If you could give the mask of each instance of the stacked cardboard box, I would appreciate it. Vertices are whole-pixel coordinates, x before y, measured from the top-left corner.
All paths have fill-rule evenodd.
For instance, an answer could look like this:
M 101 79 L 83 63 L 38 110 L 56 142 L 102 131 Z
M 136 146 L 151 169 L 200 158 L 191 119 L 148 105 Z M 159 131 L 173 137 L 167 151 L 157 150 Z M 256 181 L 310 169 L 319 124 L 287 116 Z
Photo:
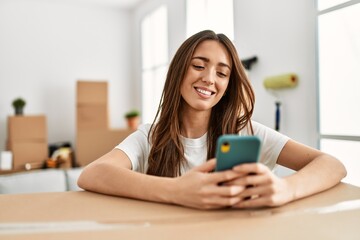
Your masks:
M 12 152 L 13 158 L 13 170 L 25 170 L 25 164 L 29 163 L 33 164 L 36 163 L 40 164 L 45 162 L 48 156 L 47 129 L 46 116 L 9 116 L 8 119 L 8 130 L 7 149 Z
M 77 81 L 77 126 L 76 149 L 76 162 L 81 166 L 85 166 L 111 150 L 132 132 L 132 130 L 126 129 L 110 129 L 109 126 L 108 101 L 108 86 L 106 81 Z

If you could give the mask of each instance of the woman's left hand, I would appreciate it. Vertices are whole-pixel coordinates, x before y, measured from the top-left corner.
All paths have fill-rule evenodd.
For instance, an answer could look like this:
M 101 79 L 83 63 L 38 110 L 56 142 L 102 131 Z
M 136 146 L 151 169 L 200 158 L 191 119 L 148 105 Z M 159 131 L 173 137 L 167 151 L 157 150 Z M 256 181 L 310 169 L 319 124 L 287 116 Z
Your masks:
M 235 208 L 249 208 L 262 207 L 266 206 L 271 207 L 279 206 L 291 201 L 294 199 L 294 195 L 293 190 L 290 185 L 286 179 L 280 178 L 273 174 L 269 168 L 262 164 L 258 163 L 252 163 L 250 164 L 242 164 L 234 167 L 233 170 L 243 174 L 243 176 L 231 181 L 224 183 L 224 185 L 235 185 L 244 187 L 244 190 L 238 195 L 241 200 L 237 203 L 232 206 Z

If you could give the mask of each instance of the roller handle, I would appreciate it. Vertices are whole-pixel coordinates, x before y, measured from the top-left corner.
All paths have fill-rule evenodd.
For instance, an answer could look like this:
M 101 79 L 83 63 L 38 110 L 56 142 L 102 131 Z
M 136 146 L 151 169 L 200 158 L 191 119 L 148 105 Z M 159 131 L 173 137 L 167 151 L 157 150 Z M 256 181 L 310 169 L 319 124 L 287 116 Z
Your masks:
M 246 70 L 250 70 L 252 65 L 257 62 L 258 59 L 257 56 L 253 56 L 253 57 L 241 60 L 241 61 L 243 65 Z
M 280 107 L 281 103 L 279 102 L 275 102 L 276 107 L 275 120 L 275 130 L 278 131 L 280 130 Z

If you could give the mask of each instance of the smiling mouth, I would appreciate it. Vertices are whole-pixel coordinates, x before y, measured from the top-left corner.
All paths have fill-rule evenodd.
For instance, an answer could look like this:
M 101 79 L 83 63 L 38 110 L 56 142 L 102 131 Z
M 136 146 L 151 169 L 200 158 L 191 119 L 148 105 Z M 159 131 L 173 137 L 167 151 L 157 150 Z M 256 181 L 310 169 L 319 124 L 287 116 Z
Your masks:
M 214 92 L 202 89 L 195 87 L 195 90 L 200 93 L 205 95 L 210 96 L 216 93 Z

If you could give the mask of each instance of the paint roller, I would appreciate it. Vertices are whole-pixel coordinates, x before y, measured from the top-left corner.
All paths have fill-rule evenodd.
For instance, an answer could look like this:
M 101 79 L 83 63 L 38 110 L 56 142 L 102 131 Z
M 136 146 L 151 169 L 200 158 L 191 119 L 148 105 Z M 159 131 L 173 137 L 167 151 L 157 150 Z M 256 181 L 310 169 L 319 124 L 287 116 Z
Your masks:
M 268 89 L 273 89 L 275 90 L 287 88 L 293 88 L 297 86 L 298 82 L 298 78 L 296 74 L 292 73 L 288 73 L 288 74 L 274 76 L 266 78 L 265 79 L 263 83 L 265 88 Z
M 298 78 L 296 74 L 292 73 L 287 73 L 289 74 L 278 75 L 265 78 L 263 83 L 265 88 L 266 89 L 272 91 L 273 95 L 277 98 L 278 98 L 275 92 L 275 91 L 289 88 L 293 88 L 297 86 L 298 82 Z M 276 108 L 275 117 L 275 130 L 278 131 L 280 130 L 280 111 L 281 101 L 276 99 L 275 104 Z

